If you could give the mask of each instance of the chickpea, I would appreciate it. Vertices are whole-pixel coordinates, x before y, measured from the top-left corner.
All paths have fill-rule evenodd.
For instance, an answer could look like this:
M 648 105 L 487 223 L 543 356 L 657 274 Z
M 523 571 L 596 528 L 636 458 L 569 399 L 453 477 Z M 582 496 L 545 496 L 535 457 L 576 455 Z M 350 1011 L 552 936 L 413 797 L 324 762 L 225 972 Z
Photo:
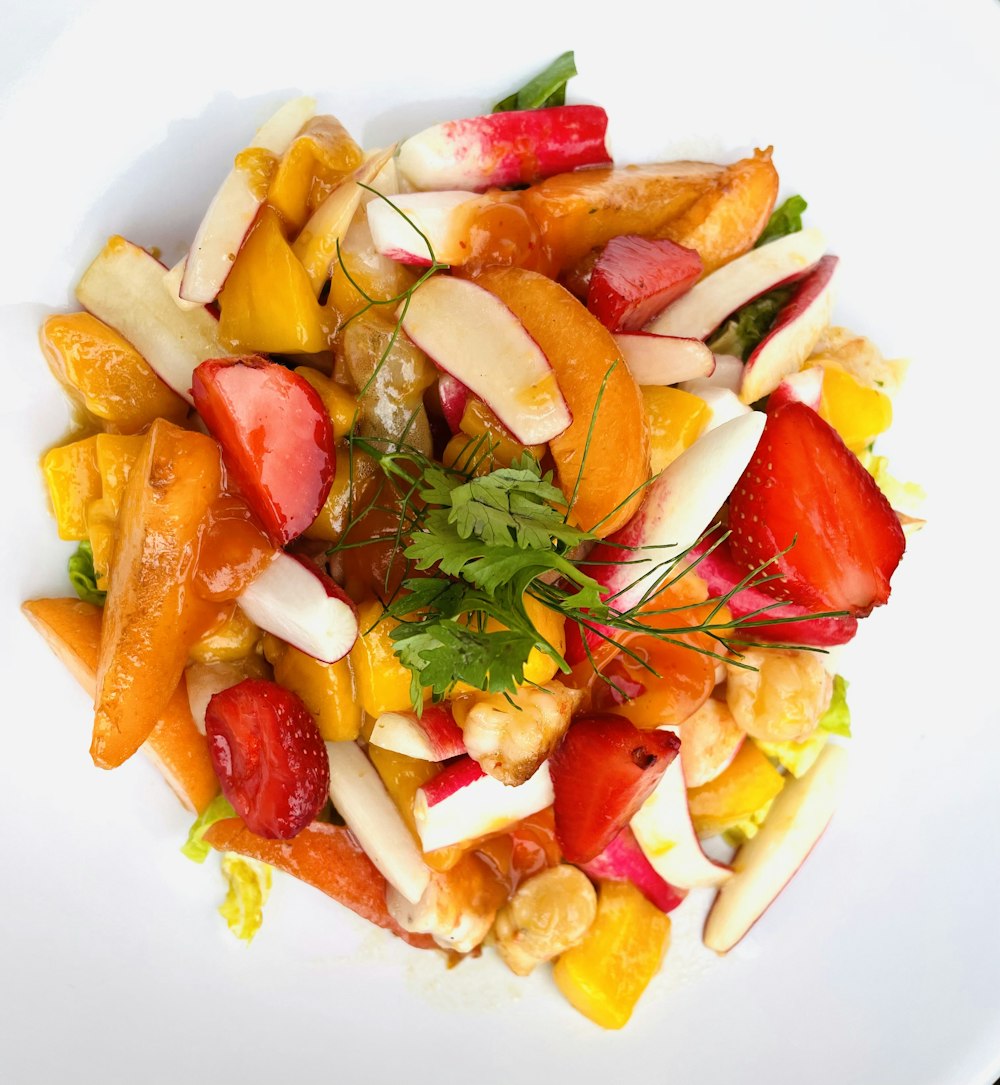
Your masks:
M 814 731 L 819 719 L 829 706 L 833 687 L 832 678 L 816 653 L 791 649 L 747 649 L 742 656 L 742 662 L 754 670 L 727 664 L 726 701 L 736 722 L 751 737 L 771 742 L 801 741 Z
M 492 934 L 495 946 L 508 967 L 517 975 L 528 975 L 537 964 L 554 958 L 581 941 L 596 917 L 597 897 L 593 886 L 585 874 L 576 867 L 563 864 L 544 871 L 525 881 L 497 915 Z

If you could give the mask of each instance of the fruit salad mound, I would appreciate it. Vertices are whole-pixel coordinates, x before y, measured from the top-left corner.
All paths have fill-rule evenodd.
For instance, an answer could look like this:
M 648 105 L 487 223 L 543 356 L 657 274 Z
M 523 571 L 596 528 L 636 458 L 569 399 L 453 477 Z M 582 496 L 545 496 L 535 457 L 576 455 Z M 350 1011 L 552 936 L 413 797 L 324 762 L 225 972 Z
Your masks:
M 26 601 L 24 613 L 94 698 L 93 763 L 112 770 L 143 749 L 196 820 L 182 851 L 199 864 L 217 853 L 229 888 L 221 911 L 234 934 L 250 941 L 261 924 L 273 869 L 302 880 L 417 949 L 443 951 L 452 961 L 487 951 L 519 977 L 547 967 L 570 1005 L 603 1028 L 621 1028 L 666 960 L 673 910 L 709 902 L 703 944 L 722 955 L 738 944 L 807 857 L 837 808 L 850 732 L 847 683 L 830 661 L 882 604 L 919 515 L 872 445 L 889 424 L 903 367 L 833 321 L 839 262 L 797 195 L 782 199 L 771 148 L 734 163 L 612 161 L 601 107 L 565 103 L 571 53 L 481 116 L 448 120 L 382 148 L 365 148 L 308 97 L 287 102 L 239 150 L 188 246 L 171 268 L 127 238 L 112 236 L 76 284 L 81 312 L 51 315 L 40 330 L 43 357 L 76 408 L 80 430 L 41 461 L 58 535 L 77 546 L 68 563 L 73 596 Z

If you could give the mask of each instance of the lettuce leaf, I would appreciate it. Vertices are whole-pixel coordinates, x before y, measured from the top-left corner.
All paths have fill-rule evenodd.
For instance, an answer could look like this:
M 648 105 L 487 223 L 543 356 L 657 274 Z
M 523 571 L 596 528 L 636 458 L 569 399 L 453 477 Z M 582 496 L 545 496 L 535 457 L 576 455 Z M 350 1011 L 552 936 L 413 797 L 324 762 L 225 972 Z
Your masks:
M 709 345 L 714 353 L 734 355 L 745 361 L 769 332 L 778 314 L 790 298 L 794 288 L 788 287 L 779 287 L 743 306 L 720 327 L 709 341 Z
M 869 454 L 860 458 L 874 478 L 877 484 L 894 510 L 910 516 L 918 516 L 922 505 L 926 498 L 926 493 L 919 484 L 911 482 L 901 482 L 890 473 L 887 456 Z
M 755 739 L 753 740 L 760 750 L 796 778 L 802 776 L 813 766 L 829 737 L 828 731 L 818 728 L 809 737 L 802 741 L 767 742 Z
M 208 829 L 218 821 L 236 816 L 235 810 L 222 793 L 216 796 L 192 825 L 186 842 L 181 849 L 182 853 L 196 863 L 203 863 L 212 849 L 203 839 Z
M 93 560 L 93 552 L 90 542 L 85 540 L 80 542 L 76 551 L 69 559 L 67 568 L 70 582 L 73 588 L 80 599 L 86 602 L 103 607 L 105 603 L 106 593 L 97 588 L 96 575 Z
M 495 104 L 491 112 L 495 113 L 517 110 L 527 110 L 565 105 L 566 85 L 568 80 L 577 74 L 573 51 L 567 51 L 559 56 L 547 67 L 517 91 Z
M 768 222 L 755 244 L 755 248 L 777 239 L 802 230 L 802 215 L 808 205 L 806 200 L 799 195 L 794 195 L 785 200 L 783 204 L 774 210 Z
M 818 722 L 818 729 L 845 737 L 851 737 L 851 716 L 846 697 L 848 683 L 841 675 L 835 675 L 833 682 L 833 692 L 830 704 L 827 710 Z
M 225 900 L 218 910 L 225 919 L 230 930 L 237 938 L 250 943 L 262 924 L 263 918 L 263 907 L 269 895 L 272 879 L 271 866 L 232 852 L 226 852 L 222 860 L 222 871 L 228 882 L 228 890 Z
M 722 835 L 724 840 L 732 846 L 738 847 L 755 836 L 765 819 L 775 799 L 771 799 L 747 818 L 726 830 Z

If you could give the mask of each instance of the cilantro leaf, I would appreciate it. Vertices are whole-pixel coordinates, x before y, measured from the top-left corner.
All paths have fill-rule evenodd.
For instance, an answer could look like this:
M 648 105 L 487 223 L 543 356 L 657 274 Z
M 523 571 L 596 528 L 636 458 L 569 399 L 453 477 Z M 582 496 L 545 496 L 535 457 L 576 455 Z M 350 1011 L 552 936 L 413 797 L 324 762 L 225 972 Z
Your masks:
M 491 112 L 495 113 L 516 110 L 526 110 L 565 105 L 566 84 L 577 72 L 573 51 L 566 51 L 558 57 L 540 73 L 526 83 L 522 88 L 495 104 Z
M 774 210 L 767 224 L 753 247 L 759 247 L 769 242 L 802 230 L 802 215 L 808 206 L 807 201 L 799 195 L 794 195 L 786 199 L 782 205 Z
M 99 590 L 97 586 L 92 547 L 89 541 L 81 541 L 75 553 L 69 559 L 67 568 L 70 582 L 79 598 L 86 602 L 103 607 L 106 599 L 106 592 Z

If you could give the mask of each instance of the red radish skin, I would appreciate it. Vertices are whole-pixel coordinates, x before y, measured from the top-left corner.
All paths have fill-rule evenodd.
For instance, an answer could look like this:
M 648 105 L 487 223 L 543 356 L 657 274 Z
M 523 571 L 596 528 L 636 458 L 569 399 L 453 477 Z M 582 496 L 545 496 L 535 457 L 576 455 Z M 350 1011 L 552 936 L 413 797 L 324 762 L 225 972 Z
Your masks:
M 449 765 L 420 789 L 423 793 L 428 807 L 434 807 L 460 790 L 469 786 L 485 776 L 485 772 L 476 761 L 468 756 Z
M 761 587 L 772 597 L 787 598 L 810 611 L 844 610 L 859 619 L 889 599 L 891 578 L 905 551 L 905 537 L 896 514 L 874 480 L 827 422 L 804 403 L 788 403 L 769 414 L 759 446 L 732 494 L 729 507 L 730 549 L 737 563 L 749 570 L 774 557 L 771 569 L 782 577 Z
M 356 605 L 346 592 L 312 562 L 279 550 L 269 566 L 245 588 L 239 599 L 241 608 L 254 624 L 322 662 L 333 663 L 344 657 L 353 646 L 359 631 Z
M 274 683 L 261 679 L 247 679 L 214 695 L 208 703 L 205 722 L 210 755 L 223 792 L 248 828 L 257 835 L 273 839 L 290 839 L 313 820 L 327 798 L 329 771 L 325 745 L 312 715 L 295 694 Z
M 450 373 L 442 372 L 439 377 L 437 386 L 440 404 L 445 421 L 453 435 L 459 433 L 461 420 L 468 403 L 473 396 L 469 388 Z
M 812 366 L 783 378 L 776 388 L 770 394 L 767 401 L 767 409 L 770 414 L 779 407 L 790 402 L 802 402 L 816 411 L 820 409 L 825 368 L 818 366 Z
M 643 327 L 668 305 L 692 287 L 702 273 L 702 260 L 697 252 L 666 239 L 651 239 L 624 234 L 609 241 L 598 258 L 591 274 L 587 300 L 588 309 L 611 331 L 637 331 Z
M 595 881 L 607 880 L 628 881 L 635 885 L 651 903 L 665 913 L 673 911 L 687 896 L 687 890 L 677 888 L 662 879 L 641 850 L 630 828 L 625 827 L 607 846 L 600 854 L 590 861 L 581 865 L 581 869 Z
M 550 759 L 553 786 L 556 835 L 565 858 L 572 863 L 585 863 L 597 857 L 624 828 L 656 787 L 670 762 L 677 756 L 681 743 L 674 733 L 662 730 L 642 731 L 620 716 L 592 714 L 578 717 L 572 724 Z
M 369 740 L 372 745 L 423 760 L 439 762 L 466 754 L 466 749 L 462 730 L 456 724 L 450 708 L 444 704 L 424 705 L 421 715 L 411 712 L 390 712 L 382 714 L 376 722 Z
M 250 355 L 246 358 L 205 361 L 194 372 L 192 391 L 195 405 L 213 436 L 219 441 L 227 469 L 276 546 L 285 546 L 312 524 L 328 496 L 334 477 L 335 456 L 332 423 L 317 392 L 305 380 L 284 367 Z
M 746 626 L 744 632 L 750 639 L 817 647 L 831 647 L 848 643 L 857 634 L 858 620 L 852 616 L 820 618 L 808 618 L 812 610 L 788 601 L 776 607 L 777 600 L 761 587 L 749 586 L 729 597 L 727 605 L 736 619 L 769 607 L 760 617 L 763 622 L 777 618 L 794 618 L 798 620 L 774 625 Z M 708 537 L 690 552 L 691 562 L 697 562 L 694 572 L 705 581 L 710 596 L 718 597 L 729 594 L 748 573 L 737 562 L 730 551 L 728 539 L 720 540 L 717 534 Z
M 527 184 L 584 166 L 609 164 L 611 160 L 606 144 L 607 113 L 595 105 L 570 105 L 542 109 L 513 111 L 451 121 L 431 127 L 402 143 L 397 162 L 402 173 L 418 189 L 461 189 L 479 192 L 493 186 Z
M 753 403 L 775 390 L 783 378 L 797 373 L 817 342 L 824 328 L 828 326 L 832 309 L 834 279 L 838 265 L 838 257 L 826 254 L 798 284 L 787 304 L 780 310 L 771 329 L 747 360 L 744 367 L 740 398 L 745 404 Z

